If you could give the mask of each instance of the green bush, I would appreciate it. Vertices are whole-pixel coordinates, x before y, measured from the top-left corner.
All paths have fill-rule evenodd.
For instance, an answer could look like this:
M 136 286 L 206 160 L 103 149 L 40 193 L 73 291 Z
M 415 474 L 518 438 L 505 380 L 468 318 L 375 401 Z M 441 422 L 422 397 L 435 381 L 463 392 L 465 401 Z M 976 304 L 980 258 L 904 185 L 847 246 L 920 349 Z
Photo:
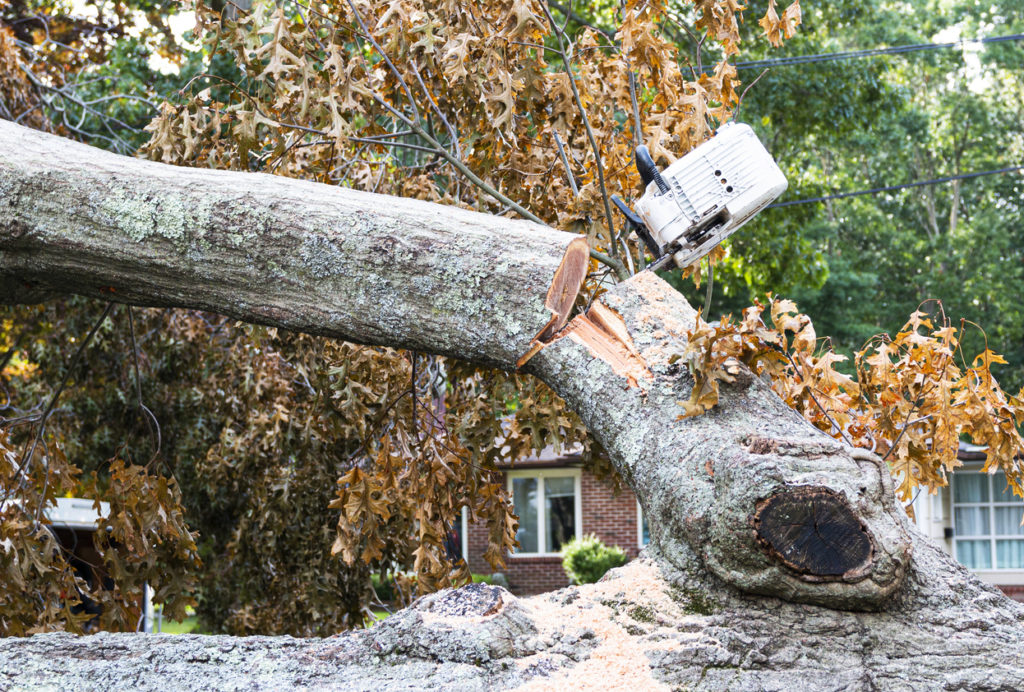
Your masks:
M 561 552 L 563 558 L 562 565 L 571 582 L 575 584 L 595 583 L 610 569 L 624 565 L 628 561 L 628 557 L 620 547 L 616 546 L 609 547 L 603 544 L 595 535 L 591 534 L 580 539 L 573 539 L 563 545 Z

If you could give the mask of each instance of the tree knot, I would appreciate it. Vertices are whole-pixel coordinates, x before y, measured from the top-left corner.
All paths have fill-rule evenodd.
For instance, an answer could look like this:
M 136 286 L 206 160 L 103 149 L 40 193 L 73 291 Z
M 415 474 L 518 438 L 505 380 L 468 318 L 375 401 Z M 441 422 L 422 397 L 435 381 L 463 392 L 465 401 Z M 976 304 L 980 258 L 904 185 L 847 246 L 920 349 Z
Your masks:
M 854 511 L 845 497 L 833 490 L 820 486 L 785 487 L 757 503 L 755 511 L 750 520 L 760 546 L 772 557 L 794 572 L 804 581 L 815 582 L 835 581 L 856 582 L 868 576 L 874 564 L 875 544 L 865 523 Z

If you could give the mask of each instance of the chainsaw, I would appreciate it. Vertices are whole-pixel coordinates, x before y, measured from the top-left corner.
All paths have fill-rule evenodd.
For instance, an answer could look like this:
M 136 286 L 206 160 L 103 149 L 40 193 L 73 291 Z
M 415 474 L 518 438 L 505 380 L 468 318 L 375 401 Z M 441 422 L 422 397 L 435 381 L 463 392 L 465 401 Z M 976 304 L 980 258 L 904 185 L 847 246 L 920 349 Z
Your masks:
M 685 267 L 699 260 L 786 190 L 787 179 L 751 128 L 744 124 L 727 123 L 721 127 L 716 135 L 660 172 L 645 145 L 638 146 L 635 151 L 636 166 L 645 186 L 635 213 L 617 195 L 611 198 L 655 259 L 647 268 L 654 271 L 672 266 Z

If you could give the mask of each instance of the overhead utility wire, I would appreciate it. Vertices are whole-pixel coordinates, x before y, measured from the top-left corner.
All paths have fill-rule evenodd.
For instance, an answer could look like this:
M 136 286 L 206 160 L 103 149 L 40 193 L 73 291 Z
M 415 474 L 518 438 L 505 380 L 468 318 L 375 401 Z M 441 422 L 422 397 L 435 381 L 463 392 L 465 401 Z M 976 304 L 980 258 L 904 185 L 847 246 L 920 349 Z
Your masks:
M 952 181 L 1024 170 L 1024 164 L 1000 169 L 962 174 L 935 179 L 874 188 L 868 190 L 839 193 L 818 197 L 775 203 L 767 206 L 768 209 L 853 197 L 938 184 Z
M 734 64 L 737 69 L 752 69 L 775 66 L 784 66 L 809 63 L 852 59 L 938 49 L 958 48 L 971 44 L 982 44 L 1021 40 L 1024 39 L 1024 34 L 1014 34 L 1005 36 L 987 37 L 976 39 L 962 39 L 954 42 L 942 43 L 928 43 L 853 51 L 793 56 L 773 59 L 738 62 Z

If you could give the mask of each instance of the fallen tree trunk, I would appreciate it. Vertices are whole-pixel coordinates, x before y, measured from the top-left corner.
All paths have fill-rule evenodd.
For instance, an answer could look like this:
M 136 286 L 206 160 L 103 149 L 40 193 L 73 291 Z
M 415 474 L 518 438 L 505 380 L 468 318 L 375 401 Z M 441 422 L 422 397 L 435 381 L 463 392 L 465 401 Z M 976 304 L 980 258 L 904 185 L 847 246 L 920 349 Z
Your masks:
M 653 518 L 652 554 L 672 588 L 693 590 L 693 602 L 719 603 L 744 623 L 728 625 L 716 619 L 692 624 L 703 635 L 733 626 L 740 642 L 816 612 L 817 628 L 829 619 L 866 633 L 857 645 L 870 660 L 879 644 L 869 629 L 889 622 L 888 636 L 914 637 L 914 621 L 934 624 L 929 647 L 951 632 L 962 632 L 967 648 L 979 652 L 1019 646 L 1021 611 L 921 541 L 895 502 L 888 470 L 876 456 L 844 447 L 811 426 L 746 370 L 724 389 L 714 412 L 678 421 L 694 381 L 674 355 L 682 350 L 695 313 L 677 293 L 652 274 L 641 274 L 609 291 L 589 312 L 562 328 L 585 270 L 586 247 L 579 238 L 540 227 L 413 201 L 392 199 L 275 177 L 177 168 L 117 157 L 0 121 L 0 302 L 36 300 L 51 294 L 78 293 L 136 305 L 168 305 L 203 309 L 261 323 L 357 341 L 440 353 L 510 369 L 521 366 L 542 378 L 578 411 Z M 807 669 L 799 658 L 761 654 L 775 665 Z M 941 582 L 956 575 L 965 604 Z M 825 606 L 827 611 L 782 604 L 770 597 Z M 30 652 L 32 646 L 66 646 L 60 637 L 15 649 Z M 840 614 L 833 609 L 880 611 L 878 616 Z M 820 670 L 841 670 L 841 657 L 833 656 Z M 752 671 L 765 663 L 751 659 Z
M 743 595 L 694 565 L 687 573 L 674 570 L 664 561 L 642 558 L 608 574 L 601 582 L 519 600 L 501 588 L 476 585 L 429 596 L 367 630 L 320 638 L 105 634 L 83 637 L 49 634 L 0 642 L 0 685 L 21 690 L 336 689 L 347 691 L 561 689 L 584 690 L 857 690 L 1024 690 L 1024 608 L 983 585 L 919 535 L 909 587 L 885 612 L 855 613 Z
M 527 365 L 564 397 L 607 451 L 638 496 L 652 527 L 652 541 L 679 569 L 698 559 L 720 578 L 748 591 L 846 609 L 877 609 L 899 587 L 911 560 L 906 516 L 896 504 L 889 472 L 876 455 L 846 447 L 812 427 L 749 371 L 742 371 L 734 384 L 722 387 L 720 402 L 712 412 L 680 421 L 681 403 L 689 398 L 693 380 L 679 356 L 685 347 L 687 331 L 694 327 L 696 313 L 675 290 L 651 273 L 643 273 L 609 291 L 587 315 L 577 317 Z

